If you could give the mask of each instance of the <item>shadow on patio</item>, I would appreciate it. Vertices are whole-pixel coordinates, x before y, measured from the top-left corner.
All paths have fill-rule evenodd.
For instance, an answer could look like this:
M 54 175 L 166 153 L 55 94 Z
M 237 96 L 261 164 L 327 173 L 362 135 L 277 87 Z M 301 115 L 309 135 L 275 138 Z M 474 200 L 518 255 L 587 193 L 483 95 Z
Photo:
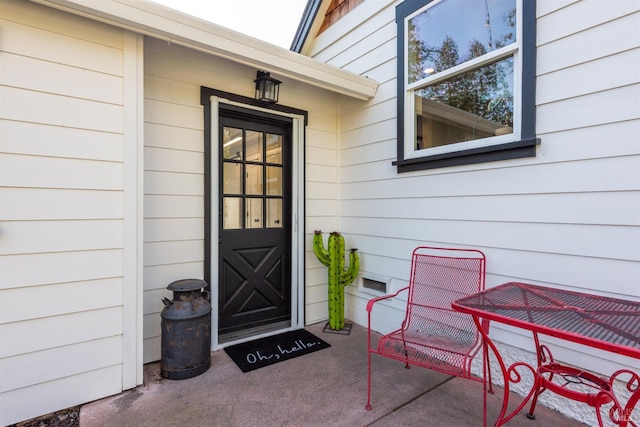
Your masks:
M 321 332 L 324 324 L 315 324 L 306 328 L 330 344 L 330 348 L 243 374 L 222 349 L 211 354 L 211 367 L 205 374 L 186 380 L 160 379 L 160 362 L 145 365 L 145 385 L 125 393 L 85 405 L 81 408 L 80 427 L 100 426 L 300 426 L 482 426 L 482 396 L 480 383 L 451 377 L 421 368 L 405 369 L 402 363 L 374 355 L 372 410 L 366 411 L 367 329 L 355 324 L 349 336 Z M 531 427 L 542 426 L 578 426 L 582 425 L 540 405 L 536 410 L 536 420 L 527 420 L 521 412 L 508 425 Z M 501 389 L 489 397 L 489 421 L 494 420 L 499 412 Z

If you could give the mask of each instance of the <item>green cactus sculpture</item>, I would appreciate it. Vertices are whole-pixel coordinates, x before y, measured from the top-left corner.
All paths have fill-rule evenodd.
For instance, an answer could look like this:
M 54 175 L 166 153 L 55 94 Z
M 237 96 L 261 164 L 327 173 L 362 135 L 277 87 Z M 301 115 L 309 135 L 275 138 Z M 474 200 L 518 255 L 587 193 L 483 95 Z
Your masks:
M 331 330 L 341 330 L 345 327 L 344 304 L 344 287 L 353 282 L 357 276 L 359 268 L 359 258 L 357 253 L 357 249 L 351 249 L 349 256 L 349 267 L 345 271 L 345 244 L 344 237 L 338 232 L 331 232 L 328 241 L 328 249 L 324 248 L 321 230 L 316 230 L 313 242 L 314 251 L 317 257 L 322 264 L 328 267 L 328 295 L 329 325 Z

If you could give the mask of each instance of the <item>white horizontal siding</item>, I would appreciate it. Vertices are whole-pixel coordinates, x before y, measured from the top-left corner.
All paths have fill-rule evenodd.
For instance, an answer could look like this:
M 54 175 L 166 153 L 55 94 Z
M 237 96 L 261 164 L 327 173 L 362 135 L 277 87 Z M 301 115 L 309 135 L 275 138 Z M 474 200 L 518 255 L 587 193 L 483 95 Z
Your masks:
M 53 12 L 51 16 L 51 25 L 47 28 L 47 23 L 42 21 L 42 17 L 26 17 L 26 19 L 37 19 L 35 27 L 28 21 L 24 23 L 11 21 L 9 16 L 3 14 L 1 23 L 3 28 L 3 52 L 15 54 L 74 67 L 118 76 L 122 75 L 123 66 L 122 45 L 122 34 L 105 26 L 103 34 L 108 38 L 107 44 L 97 43 L 93 40 L 88 40 L 86 34 L 95 34 L 96 26 L 86 21 L 86 33 L 75 31 L 70 34 L 64 34 L 72 27 L 65 27 L 61 23 L 65 18 L 61 13 Z M 16 5 L 20 2 L 3 0 L 3 12 L 6 6 L 13 3 L 14 7 L 25 7 Z M 16 19 L 21 19 L 17 16 L 12 17 Z
M 76 39 L 79 44 L 87 42 L 99 46 L 109 47 L 117 51 L 122 49 L 124 36 L 122 32 L 109 26 L 98 24 L 94 21 L 85 19 L 70 18 L 66 13 L 51 9 L 45 9 L 36 5 L 25 4 L 22 0 L 3 0 L 2 4 L 3 10 L 3 19 L 32 28 L 33 34 L 29 34 L 30 38 L 35 38 L 35 34 L 40 34 L 39 30 L 44 31 L 44 42 L 54 35 Z M 47 45 L 27 42 L 26 46 L 32 46 L 43 51 L 47 51 Z M 66 55 L 73 52 L 74 46 L 65 43 L 62 47 Z M 91 57 L 76 58 L 76 60 L 91 62 Z M 116 54 L 117 62 L 123 58 Z M 96 61 L 102 60 L 95 57 Z M 99 54 L 101 58 L 105 55 Z
M 146 171 L 145 176 L 144 187 L 146 195 L 156 195 L 160 196 L 164 195 L 195 196 L 203 196 L 204 192 L 204 187 L 203 176 L 196 174 L 175 173 L 152 171 Z
M 145 196 L 144 201 L 145 212 L 148 212 L 146 218 L 150 219 L 157 215 L 159 219 L 165 217 L 172 218 L 192 218 L 200 216 L 204 210 L 204 201 L 202 196 L 186 195 L 177 195 L 149 195 Z
M 640 83 L 624 87 L 570 99 L 538 106 L 537 112 L 538 128 L 541 133 L 545 133 L 582 128 L 637 119 L 640 115 Z M 607 106 L 607 108 L 592 108 L 595 106 Z M 640 54 L 635 56 L 640 58 Z
M 108 366 L 118 366 L 121 362 L 122 345 L 120 336 L 57 347 L 38 352 L 34 352 L 14 357 L 3 358 L 0 362 L 0 369 L 3 373 L 3 380 L 0 392 L 5 392 L 28 386 L 55 380 L 61 377 L 67 377 L 88 372 Z M 79 353 L 86 357 L 76 357 Z
M 483 247 L 510 248 L 522 251 L 551 252 L 555 253 L 633 261 L 640 261 L 640 248 L 637 243 L 640 239 L 640 231 L 638 226 L 628 226 L 612 227 L 608 225 L 599 226 L 593 225 L 514 223 L 501 223 L 497 222 L 414 219 L 343 218 L 342 222 L 344 229 L 349 230 L 349 235 L 368 235 L 375 230 L 377 236 L 392 239 L 408 239 L 416 241 L 424 241 Z M 623 283 L 637 283 L 638 276 L 619 278 Z M 558 242 L 550 242 L 551 236 Z M 585 244 L 590 242 L 598 242 L 598 244 Z
M 310 55 L 321 61 L 334 64 L 337 57 L 352 49 L 353 44 L 368 39 L 369 35 L 374 34 L 381 28 L 390 23 L 395 21 L 395 8 L 390 4 L 397 0 L 378 0 L 375 5 L 371 3 L 359 5 L 357 12 L 347 14 L 323 32 L 314 40 L 310 49 Z M 355 49 L 356 52 L 361 49 Z
M 637 4 L 634 4 L 635 13 L 631 13 L 614 20 L 603 22 L 599 25 L 593 26 L 577 33 L 539 45 L 537 49 L 537 72 L 539 76 L 562 69 L 602 58 L 607 56 L 637 48 L 640 40 L 640 30 L 638 24 L 640 14 L 637 10 Z M 574 11 L 581 1 L 566 11 L 576 16 L 602 17 L 601 11 L 605 15 L 603 6 L 598 1 L 588 1 L 590 11 L 586 14 Z M 576 48 L 576 46 L 589 46 L 589 49 Z M 541 18 L 542 22 L 550 17 Z M 579 18 L 573 21 L 581 21 Z M 615 43 L 610 42 L 615 39 Z
M 181 241 L 159 242 L 145 242 L 144 263 L 144 267 L 152 266 L 156 266 L 168 264 L 175 264 L 196 262 L 202 262 L 204 259 L 203 246 L 202 241 L 196 240 L 185 240 Z
M 90 219 L 94 220 L 101 219 L 121 219 L 123 215 L 123 206 L 121 194 L 117 191 L 108 191 L 73 189 L 13 188 L 0 188 L 0 218 L 5 221 L 14 220 L 41 220 Z M 74 217 L 70 219 L 69 206 L 74 206 Z
M 0 0 L 0 31 L 2 38 L 0 49 L 0 244 L 0 368 L 4 375 L 0 389 L 0 425 L 6 425 L 120 392 L 123 384 L 124 324 L 123 275 L 125 205 L 123 196 L 125 151 L 123 141 L 125 108 L 124 39 L 122 31 L 29 2 L 10 0 Z
M 202 176 L 204 172 L 204 158 L 203 153 L 174 149 L 150 147 L 145 147 L 145 168 L 149 171 L 156 171 L 180 173 L 190 173 Z
M 3 245 L 0 249 L 0 255 L 24 254 L 35 253 L 112 249 L 123 248 L 122 220 L 87 221 L 83 220 L 70 220 L 68 221 L 17 221 L 5 222 L 3 226 Z
M 171 297 L 166 288 L 172 281 L 189 277 L 200 278 L 204 273 L 204 115 L 200 100 L 200 87 L 204 86 L 249 97 L 253 97 L 255 69 L 221 60 L 213 61 L 206 55 L 149 38 L 145 42 L 145 164 L 144 303 L 144 361 L 149 362 L 160 358 L 160 313 L 162 309 L 162 297 Z M 320 228 L 331 230 L 337 229 L 338 169 L 338 122 L 337 95 L 293 81 L 284 79 L 279 103 L 308 111 L 308 125 L 305 130 L 306 144 L 306 175 L 307 215 L 305 219 L 306 247 L 310 250 L 313 230 Z M 326 318 L 326 283 L 320 283 L 320 292 L 307 294 L 305 320 L 309 322 Z M 318 268 L 319 263 L 315 261 L 308 269 Z
M 396 114 L 395 109 L 396 83 L 395 15 L 393 7 L 383 7 L 382 2 L 370 3 L 365 2 L 324 32 L 313 44 L 314 56 L 332 64 L 369 77 L 381 83 L 374 99 L 366 103 L 343 99 L 340 106 L 339 119 L 340 130 L 338 160 L 340 165 L 355 163 L 366 164 L 377 161 L 378 165 L 392 170 L 391 161 L 395 159 Z M 321 195 L 317 203 L 307 202 L 307 219 L 314 214 L 314 208 L 323 202 L 327 209 L 318 211 L 322 214 L 307 225 L 308 243 L 307 248 L 311 249 L 312 231 L 318 229 L 329 232 L 335 230 L 343 232 L 348 247 L 358 247 L 362 253 L 360 242 L 351 233 L 347 216 L 342 213 L 342 203 L 350 197 L 344 195 L 344 167 L 338 170 L 336 175 L 340 184 L 334 188 L 332 181 L 314 181 L 318 175 L 309 164 L 307 171 L 307 190 Z M 326 318 L 327 293 L 326 288 L 326 268 L 319 263 L 312 251 L 307 254 L 307 321 L 318 321 Z M 364 324 L 367 319 L 359 319 L 352 315 L 350 319 Z M 335 208 L 340 213 L 336 219 L 330 216 Z M 325 204 L 335 196 L 339 203 Z M 362 213 L 355 214 L 360 222 Z M 366 271 L 365 266 L 361 265 L 361 271 Z M 365 257 L 361 256 L 361 263 L 365 261 Z
M 176 264 L 163 264 L 152 266 L 147 266 L 145 269 L 145 276 L 144 278 L 145 290 L 149 290 L 162 289 L 166 291 L 166 296 L 171 296 L 171 292 L 165 289 L 171 282 L 185 278 L 197 277 L 202 275 L 202 267 L 201 260 L 198 260 L 190 263 L 183 262 Z M 145 298 L 145 303 L 149 303 L 148 302 Z
M 3 112 L 3 119 L 53 125 L 107 132 L 121 133 L 123 129 L 123 117 L 121 113 L 121 106 L 88 100 L 68 97 L 61 95 L 49 94 L 11 87 L 0 87 L 0 108 Z M 37 104 L 40 108 L 32 108 Z
M 452 168 L 455 173 L 448 173 L 443 169 L 427 174 L 392 174 L 393 170 L 386 168 L 384 163 L 376 170 L 372 167 L 368 168 L 364 165 L 353 166 L 341 171 L 345 181 L 341 186 L 341 193 L 345 199 L 354 198 L 373 198 L 453 196 L 552 193 L 617 191 L 637 191 L 638 182 L 636 173 L 640 159 L 636 156 L 621 156 L 615 158 L 611 158 L 529 165 L 521 165 L 527 160 L 499 163 L 514 166 L 489 169 Z M 558 175 L 564 175 L 568 177 L 580 176 L 580 179 L 558 179 Z M 357 168 L 359 173 L 349 173 Z
M 586 159 L 627 156 L 637 154 L 638 150 L 637 140 L 633 135 L 640 135 L 640 122 L 636 120 L 622 122 L 610 123 L 595 127 L 589 127 L 545 134 L 539 133 L 540 137 L 545 139 L 545 144 L 538 147 L 541 156 L 558 161 L 573 161 L 581 159 Z M 606 143 L 595 143 L 585 144 L 585 141 L 606 141 Z
M 57 283 L 86 281 L 106 278 L 121 277 L 123 273 L 121 261 L 123 256 L 122 249 L 109 249 L 105 250 L 95 250 L 20 254 L 0 256 L 0 269 L 2 273 L 0 277 L 0 289 L 4 289 L 34 286 Z
M 109 308 L 99 309 L 46 317 L 0 325 L 0 339 L 5 343 L 10 342 L 14 345 L 0 347 L 0 358 L 2 358 L 43 351 L 49 349 L 58 348 L 119 335 L 123 329 L 121 307 L 111 307 Z M 37 340 L 23 338 L 38 336 Z M 83 326 L 88 324 L 92 325 L 91 329 Z M 55 368 L 50 370 L 55 373 Z
M 159 219 L 146 219 L 145 222 L 144 232 L 147 237 L 147 242 L 164 242 L 190 240 L 200 240 L 204 239 L 204 220 L 201 218 L 163 218 Z
M 121 365 L 113 365 L 75 375 L 59 378 L 55 380 L 14 390 L 9 393 L 0 394 L 0 405 L 3 409 L 1 415 L 3 424 L 8 424 L 32 418 L 36 416 L 75 406 L 118 393 L 121 389 Z
M 144 362 L 160 359 L 160 315 L 163 297 L 172 297 L 166 287 L 174 280 L 203 277 L 204 243 L 204 118 L 199 99 L 199 87 L 196 75 L 184 67 L 185 62 L 168 55 L 155 52 L 160 49 L 155 40 L 148 39 L 146 44 L 145 65 L 145 158 L 144 283 L 143 312 Z
M 0 147 L 3 151 L 18 154 L 102 161 L 119 162 L 123 161 L 123 148 L 120 134 L 83 129 L 79 129 L 28 122 L 6 121 L 0 121 Z
M 619 0 L 608 2 L 607 8 L 600 8 L 597 14 L 593 12 L 594 2 L 599 0 L 575 1 L 566 1 L 564 6 L 560 0 L 538 2 L 537 9 L 538 18 L 537 29 L 537 44 L 542 45 L 575 34 L 583 32 L 588 29 L 604 25 L 637 11 L 637 2 L 633 0 Z M 574 19 L 578 15 L 582 19 Z M 553 11 L 549 8 L 558 8 Z M 632 33 L 626 35 L 632 36 Z
M 15 154 L 6 153 L 0 159 L 0 178 L 5 187 L 27 187 L 50 188 L 81 189 L 108 190 L 123 190 L 122 164 L 117 162 L 93 161 Z
M 90 310 L 122 306 L 122 289 L 120 277 L 100 280 L 45 285 L 4 290 L 0 306 L 3 310 L 0 314 L 0 322 L 7 323 L 54 316 Z M 24 304 L 23 301 L 29 301 L 29 304 Z
M 179 260 L 175 263 L 171 263 L 145 266 L 144 273 L 144 285 L 145 293 L 143 303 L 143 310 L 145 314 L 143 320 L 143 340 L 145 358 L 156 361 L 160 354 L 161 344 L 161 319 L 160 314 L 164 305 L 161 303 L 163 298 L 172 298 L 172 293 L 165 288 L 174 281 L 186 278 L 195 278 L 202 277 L 203 263 L 203 259 L 195 259 L 197 261 L 191 262 Z
M 375 13 L 369 8 L 357 8 L 311 42 L 310 56 L 381 81 L 376 97 L 365 104 L 343 99 L 340 106 L 338 190 L 339 225 L 348 245 L 359 248 L 362 270 L 391 280 L 391 293 L 407 285 L 411 251 L 419 245 L 474 247 L 488 254 L 488 286 L 515 280 L 624 298 L 640 299 L 640 113 L 640 21 L 638 2 L 630 2 L 566 1 L 538 2 L 537 54 L 536 131 L 542 141 L 536 157 L 399 174 L 393 164 L 397 147 L 395 3 Z M 558 355 L 585 368 L 608 374 L 623 366 L 631 367 L 629 359 L 606 362 L 607 357 L 585 357 L 582 349 L 563 342 L 553 343 Z M 371 296 L 350 285 L 347 289 L 346 315 L 357 323 L 366 324 L 365 303 Z M 397 327 L 402 313 L 402 303 L 383 304 L 373 318 L 374 328 L 385 331 Z M 493 333 L 516 346 L 531 346 L 530 338 L 503 332 L 496 326 Z M 326 279 L 320 267 L 307 274 L 316 291 Z M 307 262 L 314 265 L 312 253 Z
M 552 1 L 542 1 L 537 3 L 537 10 L 538 18 L 555 12 L 574 3 L 582 1 L 583 0 L 556 0 Z
M 201 129 L 192 129 L 177 127 L 154 123 L 145 123 L 145 135 L 146 147 L 153 147 L 171 149 L 175 149 L 175 141 L 180 141 L 180 150 L 202 152 L 202 141 L 203 135 Z
M 513 194 L 476 195 L 453 197 L 443 196 L 402 198 L 398 197 L 344 200 L 341 204 L 341 214 L 346 217 L 361 217 L 363 212 L 369 212 L 367 218 L 413 219 L 467 221 L 491 221 L 510 222 L 514 221 L 532 223 L 601 225 L 640 226 L 640 194 L 636 192 L 623 191 L 607 192 L 598 192 L 573 193 Z M 620 206 L 617 210 L 601 209 L 602 206 Z M 466 209 L 471 205 L 475 206 L 473 210 Z M 397 205 L 401 205 L 403 209 L 398 209 Z
M 636 63 L 640 57 L 639 49 L 632 49 L 623 52 L 605 57 L 598 61 L 584 63 L 562 69 L 550 74 L 539 76 L 536 81 L 538 92 L 537 101 L 540 105 L 556 101 L 609 90 L 616 88 L 624 88 L 636 84 L 640 78 L 640 67 L 626 67 L 616 68 L 621 63 Z M 563 84 L 568 81 L 579 81 L 581 85 L 571 85 Z M 611 72 L 614 68 L 617 72 Z
M 0 72 L 8 76 L 4 83 L 8 86 L 64 95 L 69 97 L 94 100 L 115 104 L 123 104 L 122 77 L 88 70 L 42 60 L 6 53 L 0 53 Z M 49 79 L 53 75 L 66 75 L 66 79 Z M 21 69 L 22 73 L 9 73 L 8 70 L 14 70 Z

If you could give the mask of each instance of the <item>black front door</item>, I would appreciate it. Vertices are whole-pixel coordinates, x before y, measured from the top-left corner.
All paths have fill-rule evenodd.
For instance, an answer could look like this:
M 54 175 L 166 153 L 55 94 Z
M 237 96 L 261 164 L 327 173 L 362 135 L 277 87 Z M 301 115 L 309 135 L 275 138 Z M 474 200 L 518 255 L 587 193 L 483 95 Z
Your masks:
M 291 123 L 275 120 L 267 116 L 250 116 L 221 111 L 219 123 L 219 183 L 219 307 L 219 340 L 222 342 L 268 329 L 290 325 L 291 309 Z

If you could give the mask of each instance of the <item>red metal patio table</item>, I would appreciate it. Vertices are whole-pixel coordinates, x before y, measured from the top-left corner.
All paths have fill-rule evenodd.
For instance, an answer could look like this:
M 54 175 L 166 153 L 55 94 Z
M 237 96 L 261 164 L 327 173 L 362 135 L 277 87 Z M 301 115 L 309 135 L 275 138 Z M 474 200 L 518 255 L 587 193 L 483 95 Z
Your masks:
M 608 378 L 602 378 L 574 367 L 562 365 L 554 361 L 548 346 L 539 343 L 538 334 L 546 335 L 630 357 L 640 360 L 640 301 L 631 301 L 522 283 L 512 282 L 503 284 L 455 301 L 452 306 L 455 310 L 472 315 L 478 329 L 500 365 L 504 379 L 504 395 L 501 411 L 495 425 L 503 425 L 511 419 L 532 399 L 531 409 L 527 415 L 531 419 L 539 393 L 549 390 L 571 399 L 586 403 L 596 409 L 599 425 L 604 425 L 599 411 L 602 405 L 611 405 L 608 415 L 615 424 L 624 427 L 638 425 L 632 419 L 631 415 L 640 398 L 640 375 L 627 369 L 618 370 Z M 507 367 L 497 348 L 481 325 L 482 320 L 494 321 L 531 331 L 535 342 L 537 357 L 537 367 L 532 366 L 524 362 L 517 362 Z M 518 383 L 523 379 L 518 369 L 530 370 L 534 379 L 533 386 L 521 404 L 508 415 L 507 412 L 510 383 Z M 624 382 L 629 396 L 622 399 L 614 393 L 613 383 L 616 379 Z

